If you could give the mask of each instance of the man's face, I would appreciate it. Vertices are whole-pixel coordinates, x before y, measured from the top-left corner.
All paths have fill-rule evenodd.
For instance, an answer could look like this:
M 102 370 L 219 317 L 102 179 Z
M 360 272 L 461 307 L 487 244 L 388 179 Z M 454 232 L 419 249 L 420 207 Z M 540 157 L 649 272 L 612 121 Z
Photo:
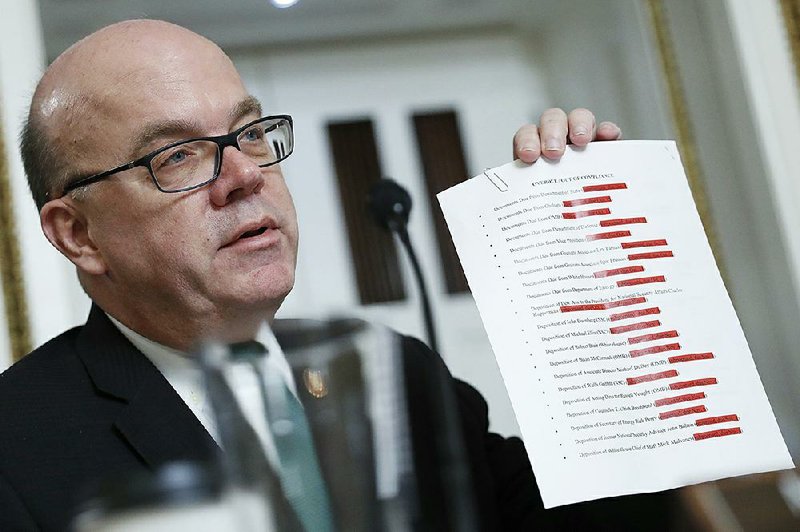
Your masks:
M 256 312 L 274 312 L 293 285 L 298 235 L 294 207 L 278 165 L 261 169 L 240 152 L 230 147 L 224 149 L 219 178 L 209 185 L 193 191 L 171 194 L 158 192 L 145 168 L 133 168 L 93 185 L 79 205 L 86 217 L 89 234 L 107 265 L 107 284 L 140 319 L 195 319 Z M 97 77 L 92 115 L 58 138 L 81 173 L 92 174 L 139 157 L 170 142 L 193 137 L 219 135 L 229 132 L 260 116 L 233 66 L 215 46 L 194 44 L 167 50 L 154 44 L 151 57 L 141 57 L 141 47 L 136 58 L 127 58 L 126 71 L 114 76 Z

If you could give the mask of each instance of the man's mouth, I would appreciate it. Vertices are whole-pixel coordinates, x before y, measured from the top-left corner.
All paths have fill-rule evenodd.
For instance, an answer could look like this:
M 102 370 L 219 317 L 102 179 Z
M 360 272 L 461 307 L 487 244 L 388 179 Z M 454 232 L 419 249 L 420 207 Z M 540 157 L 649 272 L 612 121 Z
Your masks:
M 269 227 L 263 226 L 256 229 L 247 231 L 243 233 L 239 236 L 237 240 L 240 240 L 257 236 L 263 234 Z
M 248 248 L 250 242 L 257 246 L 269 245 L 278 236 L 275 231 L 278 229 L 277 224 L 268 219 L 259 222 L 247 225 L 239 229 L 238 235 L 235 236 L 222 247 L 225 248 L 240 244 L 248 244 Z

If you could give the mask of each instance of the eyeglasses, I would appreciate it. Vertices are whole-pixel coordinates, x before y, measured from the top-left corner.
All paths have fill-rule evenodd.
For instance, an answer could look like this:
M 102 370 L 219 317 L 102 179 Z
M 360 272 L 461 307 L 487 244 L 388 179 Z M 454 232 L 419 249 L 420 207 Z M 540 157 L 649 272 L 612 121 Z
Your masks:
M 102 180 L 116 173 L 138 167 L 147 168 L 158 190 L 167 193 L 183 192 L 201 187 L 217 179 L 222 165 L 222 155 L 225 147 L 232 146 L 247 156 L 261 168 L 277 164 L 286 159 L 293 151 L 293 119 L 287 115 L 274 115 L 255 120 L 232 132 L 224 135 L 183 140 L 162 147 L 140 158 L 106 171 L 76 180 L 65 187 L 62 196 L 73 190 Z

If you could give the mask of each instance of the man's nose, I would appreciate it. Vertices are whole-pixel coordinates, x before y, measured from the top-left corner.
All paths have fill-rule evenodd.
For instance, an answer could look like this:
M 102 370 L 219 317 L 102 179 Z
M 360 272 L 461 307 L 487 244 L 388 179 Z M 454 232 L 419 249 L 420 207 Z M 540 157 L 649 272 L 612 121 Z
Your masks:
M 264 184 L 264 177 L 260 167 L 251 159 L 235 147 L 229 146 L 222 151 L 222 164 L 218 178 L 212 184 L 210 193 L 212 202 L 218 206 L 222 206 L 260 191 Z

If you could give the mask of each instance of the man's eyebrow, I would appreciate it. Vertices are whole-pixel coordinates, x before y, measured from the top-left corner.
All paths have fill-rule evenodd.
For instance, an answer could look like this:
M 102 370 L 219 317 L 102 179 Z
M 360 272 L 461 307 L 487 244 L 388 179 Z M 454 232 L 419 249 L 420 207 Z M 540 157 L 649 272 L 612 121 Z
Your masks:
M 148 146 L 155 140 L 165 137 L 172 137 L 177 140 L 188 135 L 202 136 L 201 128 L 198 123 L 185 120 L 167 120 L 146 125 L 135 139 L 132 147 L 131 158 L 138 157 L 142 150 Z M 251 94 L 236 104 L 229 113 L 229 119 L 232 124 L 251 114 L 261 116 L 262 108 L 260 101 Z
M 248 115 L 256 115 L 260 117 L 262 114 L 262 106 L 259 100 L 254 96 L 250 95 L 235 105 L 229 114 L 231 122 L 236 122 Z
M 136 137 L 131 148 L 131 157 L 137 157 L 145 147 L 149 146 L 154 140 L 165 137 L 184 137 L 191 132 L 199 133 L 200 128 L 198 123 L 184 120 L 168 120 L 153 123 L 146 125 Z

